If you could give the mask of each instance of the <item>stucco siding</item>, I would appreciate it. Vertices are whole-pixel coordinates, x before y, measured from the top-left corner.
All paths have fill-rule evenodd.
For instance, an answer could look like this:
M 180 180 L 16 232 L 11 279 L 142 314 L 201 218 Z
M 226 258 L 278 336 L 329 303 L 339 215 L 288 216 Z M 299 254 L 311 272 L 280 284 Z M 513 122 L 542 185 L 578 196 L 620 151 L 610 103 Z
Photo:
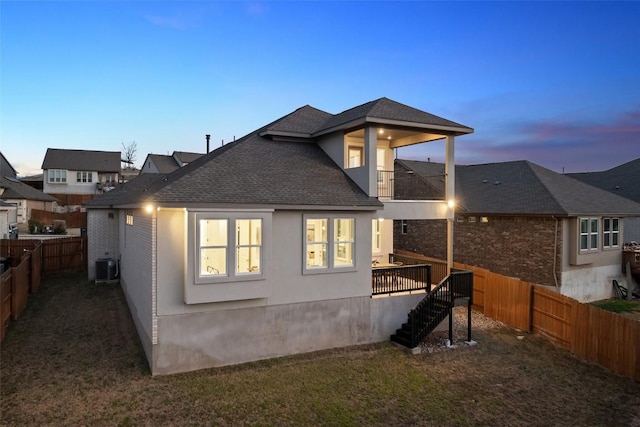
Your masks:
M 241 363 L 293 354 L 370 342 L 370 327 L 371 306 L 369 296 L 344 299 L 232 310 L 161 317 L 158 321 L 158 343 L 154 348 L 152 370 L 154 374 L 166 374 Z
M 564 295 L 573 298 L 581 302 L 589 302 L 611 298 L 614 296 L 612 282 L 613 279 L 624 280 L 621 274 L 621 265 L 609 265 L 605 266 L 574 269 L 562 273 L 562 285 L 559 291 Z
M 93 281 L 96 277 L 95 263 L 97 259 L 104 258 L 112 258 L 117 260 L 120 256 L 119 249 L 119 218 L 117 210 L 98 210 L 95 209 L 87 211 L 87 230 L 88 244 L 87 263 L 88 279 Z

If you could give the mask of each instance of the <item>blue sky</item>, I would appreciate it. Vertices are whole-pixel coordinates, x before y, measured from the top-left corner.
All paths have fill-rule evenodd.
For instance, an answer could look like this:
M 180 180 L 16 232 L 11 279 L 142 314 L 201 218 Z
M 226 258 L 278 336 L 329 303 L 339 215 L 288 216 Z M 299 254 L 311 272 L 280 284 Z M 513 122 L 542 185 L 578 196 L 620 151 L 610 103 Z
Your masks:
M 47 147 L 117 151 L 134 140 L 138 148 L 136 165 L 140 165 L 148 153 L 167 154 L 175 150 L 205 152 L 204 134 L 212 134 L 212 147 L 233 140 L 306 104 L 334 113 L 384 96 L 474 128 L 476 133 L 456 139 L 456 162 L 470 164 L 526 159 L 559 172 L 604 170 L 640 156 L 640 2 L 319 2 L 118 1 L 44 2 L 0 2 L 0 149 L 21 175 L 39 172 Z M 444 152 L 441 142 L 399 150 L 399 158 L 442 160 Z

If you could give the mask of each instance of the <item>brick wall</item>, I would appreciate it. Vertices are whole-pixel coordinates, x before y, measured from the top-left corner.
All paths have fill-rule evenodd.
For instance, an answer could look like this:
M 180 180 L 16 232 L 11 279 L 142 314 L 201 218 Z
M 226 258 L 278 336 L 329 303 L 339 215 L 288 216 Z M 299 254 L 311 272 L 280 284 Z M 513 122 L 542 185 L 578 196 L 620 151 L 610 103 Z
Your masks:
M 454 261 L 484 268 L 497 273 L 544 285 L 555 285 L 553 266 L 556 221 L 552 218 L 522 217 L 487 217 L 489 222 L 482 222 L 481 217 L 459 216 L 463 221 L 454 223 Z M 446 259 L 446 220 L 417 220 L 408 222 L 407 234 L 401 234 L 401 221 L 394 221 L 394 248 L 418 253 L 442 259 Z M 558 222 L 558 249 L 556 253 L 556 267 L 559 279 L 562 241 L 562 224 Z M 475 218 L 475 222 L 470 221 L 469 218 Z

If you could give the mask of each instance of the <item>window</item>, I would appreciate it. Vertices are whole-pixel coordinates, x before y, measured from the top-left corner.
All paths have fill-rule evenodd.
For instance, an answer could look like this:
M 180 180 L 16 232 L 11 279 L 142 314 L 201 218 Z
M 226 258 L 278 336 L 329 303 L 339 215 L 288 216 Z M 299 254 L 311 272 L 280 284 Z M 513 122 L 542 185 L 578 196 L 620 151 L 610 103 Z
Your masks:
M 407 234 L 408 232 L 408 220 L 402 220 L 401 223 L 401 234 Z
M 77 174 L 77 182 L 91 183 L 93 180 L 93 174 L 92 172 L 82 171 L 78 171 Z
M 363 147 L 349 146 L 348 149 L 348 168 L 360 167 L 364 165 L 363 159 L 364 159 L 363 151 Z
M 619 246 L 619 218 L 603 218 L 603 248 L 614 248 Z
M 226 276 L 227 272 L 228 234 L 228 219 L 206 219 L 198 221 L 199 235 L 199 267 L 199 273 L 200 277 L 215 276 Z
M 483 223 L 487 223 L 489 222 L 489 218 L 487 217 L 483 217 L 485 216 L 481 217 L 480 218 L 480 222 Z
M 350 218 L 333 216 L 320 218 L 305 217 L 305 258 L 304 262 L 305 272 L 336 271 L 344 268 L 355 267 L 355 218 Z
M 260 219 L 238 219 L 236 222 L 236 231 L 237 235 L 236 242 L 236 273 L 241 274 L 247 273 L 252 274 L 261 272 L 261 250 L 262 232 L 261 234 L 262 222 Z
M 354 238 L 355 234 L 354 229 L 354 218 L 336 218 L 334 222 L 335 239 L 334 242 L 334 267 L 349 266 L 354 266 L 353 250 L 355 242 Z
M 100 176 L 100 180 L 102 183 L 109 184 L 115 184 L 117 181 L 117 174 L 115 173 L 105 173 Z
M 125 212 L 126 220 L 126 224 L 130 226 L 133 226 L 134 222 L 134 218 L 131 210 L 126 210 Z
M 48 179 L 49 183 L 66 183 L 67 181 L 67 171 L 65 170 L 61 170 L 51 169 L 48 173 Z
M 306 219 L 306 268 L 327 268 L 327 250 L 328 242 L 327 238 L 328 230 L 328 219 L 325 218 L 321 219 Z
M 261 276 L 263 272 L 263 219 L 255 217 L 239 217 L 202 214 L 196 216 L 196 241 L 197 282 L 204 283 L 212 280 L 221 279 L 226 280 L 249 276 Z
M 598 250 L 598 226 L 599 222 L 598 218 L 580 218 L 580 251 L 593 251 Z
M 385 158 L 386 154 L 386 150 L 378 148 L 377 151 L 377 167 L 376 165 L 377 173 L 377 180 L 379 184 L 387 185 L 391 184 L 388 182 L 391 178 L 391 174 L 385 173 L 386 165 Z
M 372 219 L 372 252 L 377 253 L 381 252 L 381 221 L 378 219 Z

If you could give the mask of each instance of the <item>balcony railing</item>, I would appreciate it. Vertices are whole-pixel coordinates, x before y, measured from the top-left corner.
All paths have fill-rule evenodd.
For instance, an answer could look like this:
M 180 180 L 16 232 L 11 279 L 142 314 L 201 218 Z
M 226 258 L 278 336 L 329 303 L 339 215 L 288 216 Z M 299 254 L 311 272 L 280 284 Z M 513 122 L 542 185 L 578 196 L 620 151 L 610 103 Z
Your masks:
M 413 291 L 424 291 L 429 292 L 431 288 L 431 266 L 426 263 L 421 265 L 411 265 L 407 266 L 397 265 L 373 266 L 372 271 L 372 295 L 377 295 L 397 293 Z
M 377 185 L 378 197 L 399 200 L 445 200 L 445 175 L 419 176 L 416 173 L 387 171 L 379 170 L 377 173 Z

